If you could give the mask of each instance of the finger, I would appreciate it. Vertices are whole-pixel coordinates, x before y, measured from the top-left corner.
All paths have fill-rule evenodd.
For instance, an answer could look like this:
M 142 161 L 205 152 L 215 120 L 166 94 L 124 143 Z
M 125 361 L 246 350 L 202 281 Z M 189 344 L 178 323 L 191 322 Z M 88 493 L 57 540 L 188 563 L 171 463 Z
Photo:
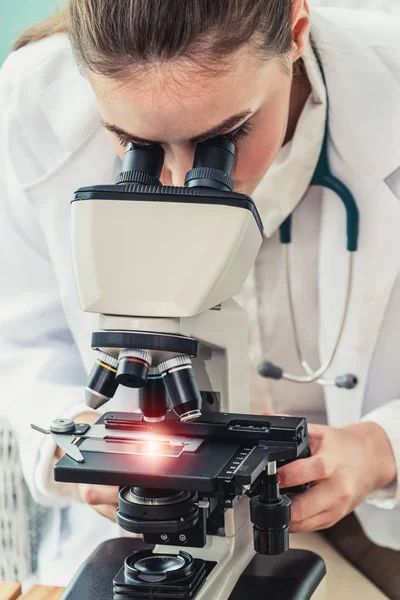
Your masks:
M 297 533 L 314 531 L 318 531 L 329 528 L 336 522 L 334 517 L 331 511 L 324 511 L 308 519 L 302 521 L 290 523 L 289 528 L 290 533 Z
M 104 504 L 105 505 L 100 505 L 92 506 L 93 510 L 94 510 L 101 515 L 109 519 L 114 522 L 116 522 L 116 514 L 118 506 L 114 505 Z
M 79 487 L 81 495 L 84 501 L 90 505 L 94 506 L 97 505 L 107 505 L 118 504 L 118 487 L 112 486 L 94 485 L 80 484 Z
M 335 458 L 331 455 L 320 453 L 304 459 L 300 459 L 283 466 L 278 469 L 278 473 L 280 484 L 282 488 L 296 486 L 306 484 L 312 482 L 323 480 L 331 476 L 335 467 Z
M 325 426 L 313 424 L 308 424 L 308 441 L 310 448 L 312 454 L 315 454 L 321 447 L 322 442 L 326 439 L 326 437 L 329 432 L 329 428 Z
M 329 426 L 310 423 L 308 423 L 308 431 L 309 435 L 310 435 L 317 439 L 321 439 L 326 436 L 326 435 L 330 428 L 328 427 Z
M 295 495 L 291 497 L 291 521 L 293 524 L 308 520 L 323 512 L 329 511 L 340 512 L 340 505 L 338 510 L 337 496 L 335 490 L 336 483 L 331 480 L 327 480 L 319 483 L 303 493 Z

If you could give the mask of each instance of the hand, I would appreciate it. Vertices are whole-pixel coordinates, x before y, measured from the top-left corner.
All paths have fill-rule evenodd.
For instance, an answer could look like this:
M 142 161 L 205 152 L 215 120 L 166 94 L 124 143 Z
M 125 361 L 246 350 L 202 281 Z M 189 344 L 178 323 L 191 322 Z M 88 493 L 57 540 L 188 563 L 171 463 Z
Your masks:
M 290 526 L 290 532 L 300 532 L 325 529 L 333 525 L 352 511 L 373 491 L 390 483 L 396 478 L 396 465 L 390 442 L 383 429 L 377 423 L 365 422 L 339 429 L 320 425 L 309 425 L 309 442 L 312 454 L 310 458 L 302 459 L 281 467 L 278 472 L 281 488 L 311 483 L 310 489 L 303 493 L 292 496 L 292 518 Z
M 111 486 L 79 484 L 78 487 L 84 502 L 91 506 L 95 511 L 115 522 L 116 520 L 116 511 L 118 507 L 118 487 Z
M 116 520 L 116 512 L 118 505 L 118 487 L 110 486 L 91 485 L 83 484 L 78 484 L 78 492 L 83 501 L 88 504 L 97 512 L 115 522 Z M 93 424 L 98 420 L 100 415 L 94 412 L 86 412 L 78 415 L 73 419 L 77 423 L 84 423 Z M 54 455 L 57 460 L 63 456 L 64 453 L 58 446 Z M 75 492 L 74 496 L 78 499 L 80 497 Z

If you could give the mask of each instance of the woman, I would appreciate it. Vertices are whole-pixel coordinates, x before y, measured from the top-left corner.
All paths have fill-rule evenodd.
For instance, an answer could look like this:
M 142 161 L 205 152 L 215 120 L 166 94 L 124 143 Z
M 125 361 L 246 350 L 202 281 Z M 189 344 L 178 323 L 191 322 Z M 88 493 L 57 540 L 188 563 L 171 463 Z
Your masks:
M 337 330 L 344 297 L 346 260 L 343 209 L 332 193 L 309 187 L 322 148 L 329 95 L 329 153 L 332 169 L 353 191 L 361 214 L 361 236 L 354 267 L 354 285 L 347 323 L 332 373 L 354 372 L 360 380 L 355 391 L 254 380 L 254 409 L 305 414 L 312 421 L 324 422 L 326 412 L 328 424 L 309 427 L 313 457 L 280 469 L 283 486 L 314 482 L 309 491 L 293 500 L 292 531 L 328 530 L 327 536 L 392 598 L 400 599 L 400 498 L 396 478 L 400 459 L 398 347 L 400 325 L 397 313 L 400 207 L 400 70 L 398 25 L 386 19 L 351 17 L 348 13 L 310 14 L 306 0 L 177 1 L 137 0 L 69 0 L 66 23 L 59 16 L 26 32 L 0 73 L 2 178 L 0 243 L 2 252 L 0 330 L 2 348 L 1 391 L 19 433 L 24 472 L 36 500 L 57 508 L 42 551 L 42 569 L 56 574 L 54 583 L 65 583 L 94 546 L 114 534 L 116 489 L 57 485 L 51 481 L 55 450 L 51 440 L 28 432 L 29 422 L 47 423 L 59 415 L 95 421 L 82 402 L 85 379 L 93 359 L 90 348 L 91 316 L 80 311 L 74 288 L 69 243 L 69 200 L 78 186 L 112 182 L 127 142 L 163 144 L 165 155 L 162 183 L 182 186 L 185 173 L 191 168 L 196 141 L 223 134 L 236 143 L 235 190 L 253 196 L 262 216 L 266 237 L 254 270 L 253 287 L 246 296 L 255 358 L 267 353 L 290 370 L 295 359 L 277 230 L 294 209 L 293 279 L 299 319 L 309 355 L 316 364 L 329 353 Z M 130 402 L 117 394 L 111 407 L 131 409 Z M 327 85 L 326 91 L 318 60 L 322 63 Z M 349 530 L 354 548 L 344 539 Z

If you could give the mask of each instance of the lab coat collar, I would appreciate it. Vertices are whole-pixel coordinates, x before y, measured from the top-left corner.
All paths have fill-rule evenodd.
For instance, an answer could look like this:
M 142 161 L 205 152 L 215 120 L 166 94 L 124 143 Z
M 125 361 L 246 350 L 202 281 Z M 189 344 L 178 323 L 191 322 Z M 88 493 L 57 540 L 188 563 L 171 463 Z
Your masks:
M 360 230 L 359 249 L 354 258 L 353 284 L 347 321 L 334 363 L 325 375 L 330 378 L 346 373 L 355 373 L 359 382 L 356 388 L 350 391 L 331 387 L 325 387 L 326 407 L 330 424 L 338 427 L 357 422 L 364 412 L 363 405 L 368 385 L 370 367 L 390 297 L 399 273 L 400 240 L 398 235 L 399 201 L 385 182 L 389 174 L 397 170 L 400 164 L 400 86 L 383 62 L 367 44 L 360 41 L 314 10 L 312 16 L 314 39 L 321 56 L 328 87 L 330 103 L 329 116 L 329 156 L 332 172 L 349 186 L 355 197 L 360 211 Z M 344 214 L 340 201 L 328 190 L 324 190 L 323 197 L 319 254 L 320 348 L 322 362 L 327 358 L 337 333 L 343 308 L 346 283 L 347 261 Z
M 95 131 L 101 127 L 100 111 L 95 94 L 88 80 L 79 71 L 71 53 L 62 65 L 62 75 L 56 78 L 43 90 L 40 100 L 41 107 L 58 141 L 66 154 L 71 153 L 79 146 L 92 136 Z M 64 109 L 60 115 L 60 98 L 64 98 Z
M 399 117 L 400 97 L 400 86 L 378 55 L 369 45 L 351 34 L 348 29 L 340 28 L 337 22 L 332 21 L 316 10 L 311 10 L 312 34 L 321 58 L 327 82 L 330 103 L 329 118 L 329 127 L 335 143 L 352 147 L 354 155 L 365 164 L 370 174 L 374 174 L 378 180 L 384 180 L 400 166 L 400 121 Z M 338 152 L 343 153 L 339 146 Z
M 324 138 L 327 108 L 326 91 L 317 58 L 310 43 L 308 43 L 302 57 L 307 76 L 311 85 L 311 92 L 303 108 L 297 123 L 293 138 L 281 148 L 268 171 L 252 194 L 252 198 L 256 205 L 262 219 L 264 227 L 264 235 L 267 239 L 274 234 L 290 214 L 294 212 L 301 202 L 309 187 L 320 156 Z

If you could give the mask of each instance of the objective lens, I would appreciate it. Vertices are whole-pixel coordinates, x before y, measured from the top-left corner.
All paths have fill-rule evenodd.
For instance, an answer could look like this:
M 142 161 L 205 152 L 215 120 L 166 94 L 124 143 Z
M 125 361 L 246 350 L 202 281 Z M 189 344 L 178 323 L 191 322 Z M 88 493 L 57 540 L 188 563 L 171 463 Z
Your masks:
M 166 388 L 163 381 L 163 377 L 159 372 L 158 367 L 154 368 L 150 368 L 145 387 L 139 390 L 139 406 L 143 415 L 144 420 L 148 422 L 158 422 L 164 420 L 168 407 L 168 400 Z
M 129 143 L 126 148 L 121 172 L 116 179 L 116 184 L 135 183 L 150 185 L 161 185 L 159 179 L 162 170 L 164 159 L 164 151 L 162 147 L 158 145 L 147 146 L 145 147 L 137 145 L 133 143 Z
M 118 383 L 127 387 L 136 388 L 140 388 L 145 385 L 152 361 L 151 355 L 144 350 L 138 349 L 125 349 L 120 351 L 116 376 Z
M 164 375 L 163 380 L 168 394 L 170 405 L 181 421 L 193 420 L 201 416 L 202 399 L 194 375 L 191 360 L 188 356 L 180 356 L 168 360 L 162 363 L 158 366 L 159 372 Z
M 116 378 L 118 359 L 99 351 L 98 357 L 89 376 L 87 384 L 85 388 L 85 399 L 86 405 L 94 409 L 99 408 L 114 396 L 119 384 Z

